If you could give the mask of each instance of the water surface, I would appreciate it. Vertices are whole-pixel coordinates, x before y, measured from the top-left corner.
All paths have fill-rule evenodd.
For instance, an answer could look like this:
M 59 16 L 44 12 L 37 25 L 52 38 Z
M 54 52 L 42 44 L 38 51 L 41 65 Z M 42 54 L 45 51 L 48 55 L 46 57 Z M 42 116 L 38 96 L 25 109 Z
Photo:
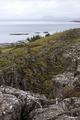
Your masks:
M 28 36 L 29 37 L 32 36 L 36 34 L 36 32 L 40 32 L 41 36 L 43 33 L 43 32 L 47 31 L 52 34 L 58 32 L 62 32 L 60 31 L 66 30 L 72 28 L 80 28 L 80 23 L 70 22 L 51 22 L 47 21 L 49 22 L 37 21 L 0 21 L 0 43 L 7 43 L 16 42 L 22 40 L 26 40 Z M 29 33 L 29 35 L 11 35 L 9 34 L 14 34 L 16 33 Z

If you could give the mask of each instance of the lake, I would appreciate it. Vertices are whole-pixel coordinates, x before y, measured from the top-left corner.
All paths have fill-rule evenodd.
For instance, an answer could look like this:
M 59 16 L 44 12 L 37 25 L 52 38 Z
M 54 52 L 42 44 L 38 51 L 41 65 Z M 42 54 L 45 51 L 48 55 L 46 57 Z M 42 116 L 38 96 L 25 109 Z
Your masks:
M 40 35 L 43 35 L 43 32 L 47 31 L 52 34 L 57 33 L 55 32 L 59 32 L 72 28 L 80 28 L 80 23 L 68 22 L 57 22 L 45 21 L 47 22 L 39 21 L 0 21 L 0 43 L 7 43 L 16 42 L 22 40 L 26 40 L 28 36 L 29 37 L 30 37 L 37 34 L 36 33 L 36 32 L 40 32 Z M 22 33 L 25 35 L 9 35 L 11 34 L 15 34 L 17 33 Z M 25 34 L 28 33 L 28 35 Z

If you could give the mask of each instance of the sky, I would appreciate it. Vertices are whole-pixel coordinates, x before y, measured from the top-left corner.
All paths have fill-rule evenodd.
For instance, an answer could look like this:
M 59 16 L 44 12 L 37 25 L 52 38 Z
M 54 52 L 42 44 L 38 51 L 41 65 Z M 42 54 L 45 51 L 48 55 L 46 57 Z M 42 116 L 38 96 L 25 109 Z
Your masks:
M 0 19 L 35 19 L 44 18 L 45 16 L 58 17 L 64 17 L 75 18 L 79 18 L 80 16 L 80 0 L 0 0 Z

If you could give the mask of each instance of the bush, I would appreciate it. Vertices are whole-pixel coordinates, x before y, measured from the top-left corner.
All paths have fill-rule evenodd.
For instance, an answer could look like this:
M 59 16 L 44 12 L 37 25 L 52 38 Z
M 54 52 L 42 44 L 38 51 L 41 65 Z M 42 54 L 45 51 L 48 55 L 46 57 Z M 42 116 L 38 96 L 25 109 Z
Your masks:
M 48 32 L 45 36 L 46 37 L 51 35 L 49 34 Z
M 30 38 L 27 38 L 27 41 L 32 42 L 37 40 L 41 38 L 39 35 L 37 35 Z

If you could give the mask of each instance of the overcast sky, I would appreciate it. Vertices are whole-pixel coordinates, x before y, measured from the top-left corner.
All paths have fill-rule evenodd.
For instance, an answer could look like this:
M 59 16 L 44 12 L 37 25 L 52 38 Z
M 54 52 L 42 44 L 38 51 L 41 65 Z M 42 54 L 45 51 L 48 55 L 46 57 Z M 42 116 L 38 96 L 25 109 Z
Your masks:
M 80 16 L 80 0 L 0 0 L 0 19 L 26 19 L 37 18 L 41 18 L 45 16 L 61 17 L 70 17 L 79 18 Z

